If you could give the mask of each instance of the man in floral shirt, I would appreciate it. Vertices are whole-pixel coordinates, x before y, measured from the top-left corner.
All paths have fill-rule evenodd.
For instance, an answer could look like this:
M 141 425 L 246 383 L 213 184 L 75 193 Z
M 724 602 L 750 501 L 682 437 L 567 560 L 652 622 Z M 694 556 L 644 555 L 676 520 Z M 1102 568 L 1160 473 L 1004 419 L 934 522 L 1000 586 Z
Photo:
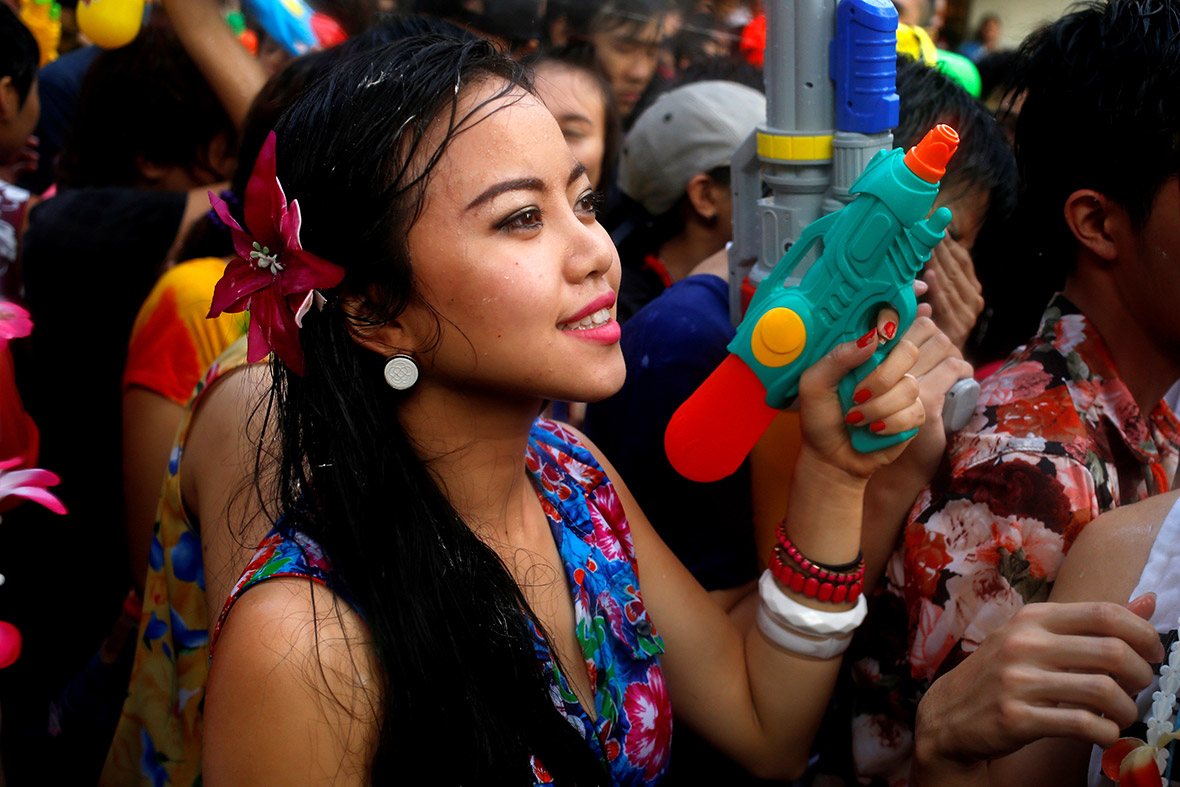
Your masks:
M 1161 398 L 1180 374 L 1180 91 L 1180 3 L 1115 0 L 1069 14 L 1025 42 L 1021 84 L 1028 92 L 1016 129 L 1016 147 L 1026 205 L 1041 236 L 1022 241 L 1036 255 L 1029 264 L 1058 267 L 1065 285 L 1048 305 L 1037 334 L 985 382 L 972 423 L 949 439 L 946 464 L 917 500 L 859 638 L 846 660 L 851 672 L 852 756 L 861 783 L 905 785 L 917 702 L 933 679 L 953 667 L 1025 604 L 1045 600 L 1066 552 L 1081 529 L 1101 512 L 1171 489 L 1180 455 L 1180 423 Z

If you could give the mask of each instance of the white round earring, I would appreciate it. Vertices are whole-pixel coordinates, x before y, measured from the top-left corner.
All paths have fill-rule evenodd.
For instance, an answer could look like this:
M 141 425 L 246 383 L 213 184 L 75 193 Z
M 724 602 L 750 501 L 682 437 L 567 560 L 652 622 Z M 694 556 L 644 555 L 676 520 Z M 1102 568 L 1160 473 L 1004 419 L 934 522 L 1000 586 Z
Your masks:
M 415 384 L 419 376 L 419 368 L 413 357 L 405 354 L 398 354 L 389 358 L 384 368 L 384 380 L 391 388 L 401 391 L 407 390 Z

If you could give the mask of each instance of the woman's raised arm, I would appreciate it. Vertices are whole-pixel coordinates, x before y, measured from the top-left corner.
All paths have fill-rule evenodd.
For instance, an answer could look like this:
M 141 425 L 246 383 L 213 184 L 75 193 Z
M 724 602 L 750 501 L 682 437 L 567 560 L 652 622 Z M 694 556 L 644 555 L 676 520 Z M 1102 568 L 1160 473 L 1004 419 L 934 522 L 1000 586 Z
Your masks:
M 835 683 L 842 647 L 826 659 L 798 654 L 772 643 L 758 625 L 741 632 L 663 543 L 607 460 L 599 457 L 615 484 L 631 525 L 645 604 L 667 647 L 661 662 L 676 715 L 757 776 L 796 778 L 805 768 L 813 739 Z M 799 385 L 804 444 L 795 473 L 784 527 L 801 554 L 819 562 L 833 564 L 855 562 L 859 553 L 863 497 L 866 479 L 904 450 L 905 443 L 868 455 L 853 450 L 835 387 L 843 375 L 869 357 L 876 345 L 874 332 L 871 343 L 841 345 L 806 373 Z M 904 340 L 861 387 L 872 395 L 856 408 L 865 424 L 884 423 L 878 430 L 894 434 L 922 424 L 923 414 L 915 380 L 907 375 L 917 356 L 916 348 Z M 764 598 L 819 611 L 825 622 L 854 627 L 860 603 L 823 602 L 789 591 L 768 576 L 760 582 Z M 812 630 L 802 636 L 824 646 L 827 636 Z M 724 523 L 718 523 L 719 537 L 725 537 Z

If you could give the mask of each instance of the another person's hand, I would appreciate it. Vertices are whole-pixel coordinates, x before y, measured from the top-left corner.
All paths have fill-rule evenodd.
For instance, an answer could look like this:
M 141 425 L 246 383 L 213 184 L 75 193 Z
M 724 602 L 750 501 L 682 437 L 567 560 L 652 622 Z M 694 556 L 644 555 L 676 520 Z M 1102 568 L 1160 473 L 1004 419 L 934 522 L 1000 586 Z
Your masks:
M 988 760 L 1001 757 L 1043 737 L 1067 737 L 1103 746 L 1113 744 L 1122 729 L 1139 718 L 1132 694 L 1150 684 L 1153 672 L 1149 662 L 1160 662 L 1164 652 L 1154 628 L 1146 620 L 1154 608 L 1154 596 L 1148 595 L 1126 606 L 1110 603 L 1040 603 L 1024 606 L 1013 618 L 987 637 L 973 654 L 933 684 L 918 707 L 913 784 L 953 784 L 950 774 L 982 769 Z
M 917 379 L 920 399 L 925 410 L 926 421 L 896 464 L 904 464 L 922 479 L 921 486 L 926 483 L 936 470 L 946 446 L 946 435 L 942 420 L 942 412 L 947 391 L 959 380 L 973 375 L 973 367 L 963 359 L 961 351 L 930 317 L 919 316 L 903 337 L 918 348 L 918 357 L 909 373 Z
M 973 261 L 968 250 L 947 235 L 933 250 L 922 279 L 929 285 L 928 299 L 933 309 L 933 321 L 951 340 L 962 351 L 985 303 L 982 293 L 982 287 L 975 274 Z
M 857 386 L 856 395 L 864 399 L 845 415 L 837 391 L 837 385 L 842 378 L 870 357 L 878 346 L 878 336 L 876 327 L 859 340 L 838 345 L 803 374 L 799 386 L 800 415 L 804 450 L 809 450 L 821 460 L 855 477 L 868 478 L 879 468 L 896 459 L 905 450 L 906 442 L 864 455 L 852 447 L 848 428 L 865 428 L 883 435 L 896 434 L 923 425 L 925 413 L 919 394 L 919 383 L 910 373 L 919 355 L 918 348 L 906 339 L 900 340 L 886 359 Z

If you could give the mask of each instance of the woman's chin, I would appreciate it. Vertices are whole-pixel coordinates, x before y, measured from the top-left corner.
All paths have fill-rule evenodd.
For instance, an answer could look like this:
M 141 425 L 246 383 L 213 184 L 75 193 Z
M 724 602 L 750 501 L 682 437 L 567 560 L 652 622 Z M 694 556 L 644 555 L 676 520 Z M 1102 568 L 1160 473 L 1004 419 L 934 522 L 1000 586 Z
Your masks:
M 581 378 L 577 385 L 566 391 L 566 395 L 552 397 L 558 400 L 592 403 L 604 400 L 612 396 L 622 388 L 626 374 L 625 367 L 620 353 L 617 366 L 613 364 L 608 367 L 602 368 Z

